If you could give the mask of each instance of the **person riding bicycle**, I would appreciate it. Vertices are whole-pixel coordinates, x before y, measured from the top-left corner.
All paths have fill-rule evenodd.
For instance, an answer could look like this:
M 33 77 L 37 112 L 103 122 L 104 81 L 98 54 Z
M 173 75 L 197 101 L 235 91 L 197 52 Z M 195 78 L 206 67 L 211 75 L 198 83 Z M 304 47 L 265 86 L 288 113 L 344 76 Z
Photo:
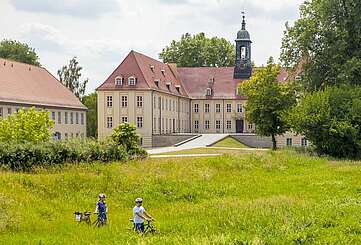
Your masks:
M 105 224 L 107 221 L 107 217 L 108 209 L 105 201 L 106 197 L 106 195 L 104 194 L 100 194 L 98 195 L 99 199 L 97 203 L 96 204 L 95 214 L 96 212 L 98 215 L 98 219 L 99 219 Z
M 136 205 L 133 209 L 133 216 L 134 214 L 133 220 L 135 227 L 136 231 L 141 232 L 139 233 L 144 233 L 144 222 L 145 220 L 150 221 L 154 220 L 152 216 L 146 212 L 146 211 L 142 205 L 143 201 L 143 199 L 141 198 L 136 198 L 135 201 Z

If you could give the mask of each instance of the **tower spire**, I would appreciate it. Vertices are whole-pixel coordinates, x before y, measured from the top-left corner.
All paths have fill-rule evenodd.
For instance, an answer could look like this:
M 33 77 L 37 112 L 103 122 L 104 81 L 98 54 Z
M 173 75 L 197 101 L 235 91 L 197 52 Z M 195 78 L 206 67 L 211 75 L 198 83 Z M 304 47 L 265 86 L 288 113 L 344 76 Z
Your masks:
M 244 11 L 240 12 L 242 13 L 242 30 L 246 30 L 246 25 L 245 16 L 245 12 Z

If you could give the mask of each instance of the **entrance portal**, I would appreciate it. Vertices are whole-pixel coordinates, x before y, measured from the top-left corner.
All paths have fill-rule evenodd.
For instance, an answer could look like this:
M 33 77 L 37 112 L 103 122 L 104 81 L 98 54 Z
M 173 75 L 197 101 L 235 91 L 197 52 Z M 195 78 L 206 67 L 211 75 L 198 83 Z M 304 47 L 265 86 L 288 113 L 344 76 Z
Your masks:
M 236 133 L 243 133 L 244 131 L 244 120 L 236 120 Z

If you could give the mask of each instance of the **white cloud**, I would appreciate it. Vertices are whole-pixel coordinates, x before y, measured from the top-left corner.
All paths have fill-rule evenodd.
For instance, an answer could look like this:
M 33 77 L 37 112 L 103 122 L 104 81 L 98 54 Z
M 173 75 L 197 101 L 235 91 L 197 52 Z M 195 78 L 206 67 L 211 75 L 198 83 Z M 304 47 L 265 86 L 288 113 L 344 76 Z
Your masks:
M 84 79 L 89 78 L 88 92 L 93 90 L 104 81 L 130 50 L 134 49 L 157 59 L 160 51 L 174 39 L 179 39 L 184 32 L 194 33 L 204 32 L 209 36 L 215 36 L 224 37 L 233 43 L 241 22 L 241 11 L 245 9 L 247 14 L 247 28 L 250 32 L 253 43 L 252 50 L 253 59 L 257 65 L 264 64 L 269 56 L 273 56 L 278 59 L 285 22 L 295 20 L 298 15 L 298 6 L 304 0 L 246 0 L 242 2 L 238 0 L 166 0 L 65 0 L 61 1 L 49 0 L 0 0 L 0 23 L 7 23 L 0 26 L 0 38 L 11 38 L 26 42 L 36 49 L 41 59 L 41 63 L 54 74 L 60 67 L 68 62 L 73 56 L 77 56 L 83 68 Z
M 103 14 L 116 11 L 119 11 L 119 3 L 115 0 L 60 0 L 62 1 L 56 0 L 11 0 L 10 2 L 17 10 L 29 12 L 37 12 L 53 14 L 58 15 L 67 15 L 75 17 L 88 18 L 95 18 Z

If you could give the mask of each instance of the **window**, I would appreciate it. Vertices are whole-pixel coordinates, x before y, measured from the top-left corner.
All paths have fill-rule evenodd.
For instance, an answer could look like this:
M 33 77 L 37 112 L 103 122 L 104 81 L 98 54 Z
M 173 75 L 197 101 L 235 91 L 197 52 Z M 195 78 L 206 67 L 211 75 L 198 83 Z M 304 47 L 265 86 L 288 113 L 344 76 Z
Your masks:
M 81 113 L 81 125 L 84 125 L 84 113 Z
M 205 113 L 209 113 L 210 109 L 209 110 L 210 106 L 209 104 L 205 104 Z
M 80 113 L 76 112 L 75 117 L 76 121 L 75 119 L 77 125 L 78 123 L 79 125 L 79 114 Z
M 305 147 L 309 144 L 308 143 L 306 138 L 302 138 L 301 140 L 301 144 L 304 148 Z
M 0 117 L 3 117 L 3 109 L 4 108 L 0 107 Z
M 113 99 L 112 101 L 112 96 L 107 96 L 107 107 L 112 107 Z
M 221 111 L 221 104 L 216 104 L 216 113 L 220 113 Z
M 253 129 L 253 124 L 248 124 L 248 129 Z
M 68 137 L 68 133 L 65 133 L 65 138 L 67 141 Z
M 209 120 L 205 120 L 205 129 L 208 130 L 209 130 L 210 126 L 210 121 Z
M 143 146 L 143 138 L 140 138 L 139 141 L 140 146 Z
M 128 122 L 128 118 L 126 117 L 122 117 L 122 123 L 127 123 Z
M 197 131 L 199 128 L 199 121 L 197 120 L 196 119 L 194 123 L 194 127 Z
M 9 116 L 12 112 L 12 109 L 10 108 L 7 109 L 7 110 Z
M 206 91 L 206 96 L 211 96 L 212 94 L 212 89 L 211 88 L 207 88 Z
M 16 108 L 16 113 L 18 113 L 20 109 L 21 108 Z
M 197 113 L 199 112 L 199 104 L 194 104 L 194 112 Z
M 143 97 L 141 96 L 137 96 L 137 107 L 143 107 Z
M 124 78 L 120 77 L 116 77 L 115 80 L 115 85 L 122 86 L 123 84 Z
M 288 146 L 292 146 L 292 138 L 287 138 L 286 141 L 286 145 Z
M 238 113 L 242 113 L 242 104 L 237 104 L 237 111 Z
M 79 133 L 76 133 L 76 138 L 80 137 L 79 136 Z
M 142 128 L 143 126 L 143 117 L 137 117 L 137 128 Z
M 52 120 L 55 121 L 56 119 L 56 117 L 55 112 L 52 112 L 51 114 L 52 116 Z
M 123 109 L 125 107 L 127 107 L 127 99 L 128 97 L 126 96 L 122 96 L 122 105 Z
M 58 112 L 58 124 L 61 124 L 61 112 Z
M 70 124 L 73 124 L 74 123 L 73 112 L 70 112 Z
M 107 117 L 107 128 L 112 128 L 113 126 L 113 118 L 111 117 Z
M 226 107 L 227 114 L 228 113 L 232 112 L 232 104 L 227 104 Z
M 130 86 L 134 86 L 136 84 L 136 80 L 138 80 L 134 77 L 129 77 L 128 80 L 128 85 Z
M 219 130 L 221 126 L 220 121 L 221 120 L 216 120 L 215 126 L 217 130 Z
M 65 112 L 65 121 L 64 119 L 66 125 L 67 123 L 68 125 L 68 112 Z
M 231 120 L 227 120 L 226 124 L 226 128 L 229 129 L 233 128 L 232 127 L 232 124 Z

